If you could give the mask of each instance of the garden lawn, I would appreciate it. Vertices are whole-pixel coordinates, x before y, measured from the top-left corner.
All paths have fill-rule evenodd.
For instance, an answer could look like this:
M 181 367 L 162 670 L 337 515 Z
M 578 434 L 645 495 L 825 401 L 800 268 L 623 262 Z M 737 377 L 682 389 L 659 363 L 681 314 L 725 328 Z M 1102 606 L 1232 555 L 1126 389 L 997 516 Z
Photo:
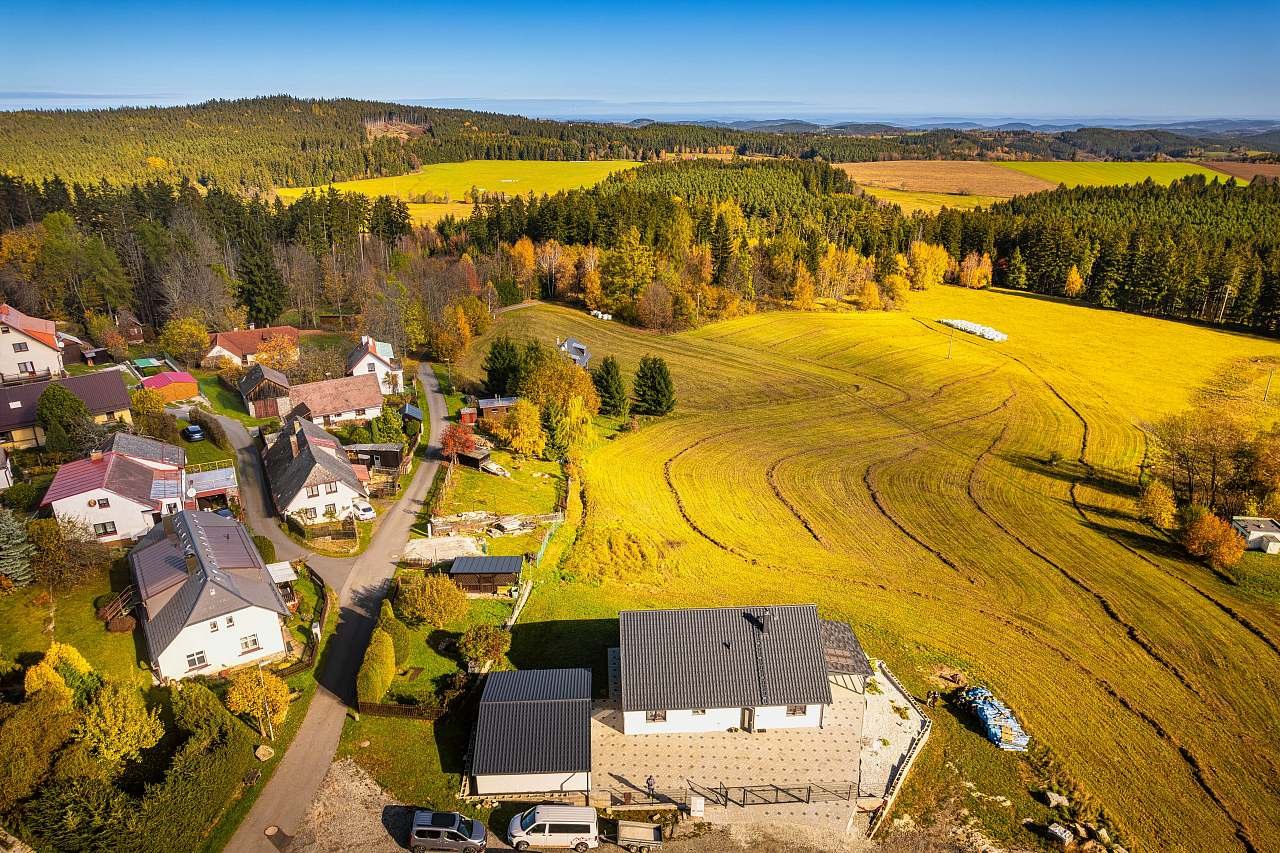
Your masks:
M 456 466 L 451 494 L 442 514 L 446 515 L 469 511 L 490 511 L 499 515 L 546 514 L 554 512 L 563 477 L 558 463 L 529 458 L 517 459 L 507 450 L 494 449 L 490 458 L 511 473 L 511 477 L 500 477 L 460 464 Z
M 412 641 L 411 654 L 390 688 L 387 701 L 395 701 L 396 697 L 411 698 L 422 704 L 434 704 L 439 691 L 439 681 L 460 669 L 465 669 L 465 664 L 453 649 L 444 654 L 438 649 L 442 641 L 451 640 L 455 641 L 470 627 L 482 624 L 500 625 L 510 614 L 513 608 L 513 601 L 507 599 L 469 598 L 469 611 L 466 618 L 440 629 L 409 625 Z M 402 673 L 421 667 L 422 672 L 410 680 Z
M 188 465 L 194 465 L 233 459 L 232 455 L 223 450 L 207 437 L 201 441 L 189 441 L 179 435 L 179 442 L 186 452 Z M 179 419 L 178 423 L 180 429 L 188 425 L 187 421 Z
M 148 670 L 139 667 L 139 661 L 147 658 L 140 627 L 131 633 L 110 633 L 96 616 L 93 601 L 98 596 L 123 590 L 130 582 L 128 565 L 122 558 L 114 561 L 111 568 L 77 587 L 55 595 L 53 613 L 55 628 L 52 638 L 75 646 L 96 670 L 108 676 L 142 687 L 152 684 Z M 27 655 L 42 654 L 47 650 L 51 637 L 45 631 L 50 613 L 49 603 L 39 604 L 46 594 L 42 587 L 32 586 L 0 596 L 0 650 L 9 658 L 20 659 Z
M 242 399 L 238 393 L 226 387 L 220 380 L 216 371 L 201 369 L 191 369 L 191 373 L 196 378 L 200 393 L 208 400 L 211 407 L 216 413 L 236 419 L 246 426 L 256 426 L 267 423 L 269 419 L 254 418 L 247 413 Z

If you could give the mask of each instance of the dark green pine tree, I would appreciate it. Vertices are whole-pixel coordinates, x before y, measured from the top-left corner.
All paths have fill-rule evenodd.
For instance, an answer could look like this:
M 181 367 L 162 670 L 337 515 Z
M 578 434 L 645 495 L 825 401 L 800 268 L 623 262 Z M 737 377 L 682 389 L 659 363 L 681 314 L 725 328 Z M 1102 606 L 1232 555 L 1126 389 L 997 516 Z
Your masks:
M 556 401 L 550 399 L 543 407 L 541 415 L 542 426 L 546 439 L 543 455 L 547 461 L 561 461 L 568 453 L 568 439 L 566 434 L 564 421 L 566 412 L 563 405 Z
M 674 410 L 676 403 L 675 389 L 669 370 L 664 360 L 658 356 L 646 355 L 641 361 L 634 380 L 634 398 L 633 411 L 639 414 L 657 416 L 663 416 Z
M 1006 286 L 1015 289 L 1026 289 L 1028 281 L 1028 272 L 1026 263 L 1019 247 L 1015 246 L 1009 260 L 1006 275 Z
M 630 404 L 626 384 L 616 359 L 611 355 L 606 357 L 592 372 L 592 378 L 600 400 L 600 412 L 605 415 L 626 417 Z
M 239 280 L 239 300 L 246 307 L 249 321 L 261 326 L 270 326 L 282 312 L 287 301 L 286 289 L 279 271 L 275 264 L 270 245 L 263 231 L 262 225 L 251 218 L 247 224 L 245 238 L 240 244 L 240 257 L 237 269 Z
M 523 357 L 517 345 L 506 335 L 501 335 L 493 340 L 482 365 L 486 375 L 485 388 L 488 393 L 497 396 L 513 394 L 518 386 L 522 373 Z

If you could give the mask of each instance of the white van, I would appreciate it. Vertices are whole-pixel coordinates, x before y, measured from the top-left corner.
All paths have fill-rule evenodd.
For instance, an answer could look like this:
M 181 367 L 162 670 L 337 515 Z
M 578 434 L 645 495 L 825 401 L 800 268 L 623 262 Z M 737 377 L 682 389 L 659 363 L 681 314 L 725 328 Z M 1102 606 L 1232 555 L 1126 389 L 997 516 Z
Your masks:
M 515 849 L 522 851 L 531 848 L 571 848 L 579 853 L 600 846 L 597 814 L 594 808 L 551 805 L 538 805 L 513 817 L 508 828 L 508 840 Z

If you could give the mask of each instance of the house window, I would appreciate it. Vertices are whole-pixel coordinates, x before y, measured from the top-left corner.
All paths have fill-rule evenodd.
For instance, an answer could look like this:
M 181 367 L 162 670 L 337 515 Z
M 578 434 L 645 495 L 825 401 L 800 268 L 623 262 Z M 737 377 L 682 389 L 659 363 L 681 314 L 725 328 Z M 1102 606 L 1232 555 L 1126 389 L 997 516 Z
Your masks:
M 196 669 L 207 665 L 206 653 L 202 650 L 187 654 L 186 658 L 188 669 Z
M 807 706 L 803 705 L 789 705 L 786 709 L 786 717 L 799 717 L 807 715 Z
M 307 519 L 314 520 L 317 516 L 317 510 L 313 507 L 309 507 L 302 510 L 302 516 Z
M 242 654 L 260 650 L 260 646 L 257 634 L 245 636 L 240 638 L 240 643 Z
M 706 716 L 706 709 L 692 709 L 690 713 L 694 716 Z
M 335 480 L 334 482 L 325 483 L 325 494 L 335 494 L 338 490 L 338 485 Z
M 667 721 L 667 712 L 663 710 L 646 711 L 646 723 L 662 723 Z
M 100 498 L 97 502 L 98 508 L 103 509 L 110 507 L 110 503 L 108 498 Z
M 367 372 L 372 373 L 376 372 L 376 367 L 374 363 L 371 362 L 367 364 Z
M 13 344 L 13 351 L 16 353 L 26 352 L 29 351 L 29 345 L 25 342 L 18 342 Z
M 35 373 L 34 363 L 29 361 L 28 361 L 18 363 L 18 371 L 21 373 Z
M 112 521 L 94 524 L 94 529 L 95 535 L 100 537 L 104 536 L 115 535 L 117 531 L 116 524 Z
M 0 334 L 9 334 L 11 329 L 7 326 L 0 326 Z
M 334 517 L 337 513 L 336 504 L 327 504 L 325 510 L 325 515 L 330 517 Z
M 234 618 L 231 614 L 226 617 L 226 627 L 230 627 L 234 626 Z
M 318 485 L 306 486 L 306 497 L 311 498 L 318 497 L 320 493 Z
M 209 622 L 209 628 L 211 633 L 219 631 L 219 624 L 216 620 Z

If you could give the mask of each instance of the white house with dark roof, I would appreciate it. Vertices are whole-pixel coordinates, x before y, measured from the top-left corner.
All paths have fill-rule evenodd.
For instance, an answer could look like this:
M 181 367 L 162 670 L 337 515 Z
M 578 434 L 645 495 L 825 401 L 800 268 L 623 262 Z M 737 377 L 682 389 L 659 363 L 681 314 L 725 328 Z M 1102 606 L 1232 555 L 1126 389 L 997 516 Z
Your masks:
M 60 466 L 42 500 L 41 506 L 49 507 L 58 519 L 82 521 L 99 541 L 107 542 L 139 538 L 153 527 L 164 516 L 178 512 L 184 505 L 184 471 L 178 467 L 149 464 L 118 451 L 105 452 L 94 450 L 88 458 L 70 462 Z
M 591 358 L 591 354 L 587 346 L 576 338 L 570 337 L 562 341 L 557 338 L 557 349 L 580 367 L 586 369 Z
M 351 376 L 370 374 L 375 375 L 384 393 L 397 393 L 404 388 L 403 369 L 394 355 L 394 348 L 390 343 L 378 341 L 369 336 L 362 336 L 360 342 L 349 355 L 347 361 L 347 373 Z
M 739 729 L 746 731 L 822 726 L 824 708 L 832 703 L 831 679 L 840 675 L 840 683 L 859 688 L 870 670 L 851 630 L 844 632 L 819 618 L 815 605 L 777 605 L 766 607 L 748 607 L 623 611 L 619 617 L 618 675 L 624 734 L 712 732 Z
M 1234 516 L 1231 523 L 1233 527 L 1246 541 L 1246 550 L 1260 551 L 1270 555 L 1280 553 L 1280 523 L 1276 519 L 1265 517 Z
M 479 795 L 590 791 L 591 785 L 591 672 L 585 669 L 497 671 L 488 675 L 480 701 L 470 749 L 470 772 L 473 792 Z
M 335 438 L 319 426 L 304 418 L 295 416 L 289 419 L 270 447 L 263 452 L 263 464 L 269 483 L 272 499 L 279 515 L 293 517 L 304 524 L 338 520 L 348 517 L 353 511 L 352 502 L 358 498 L 367 498 L 368 471 L 352 465 L 345 450 Z
M 237 521 L 208 512 L 186 511 L 165 518 L 130 550 L 129 563 L 142 605 L 137 612 L 145 634 L 152 667 L 163 679 L 180 679 L 199 674 L 213 674 L 281 656 L 286 650 L 282 621 L 289 613 L 248 532 Z

